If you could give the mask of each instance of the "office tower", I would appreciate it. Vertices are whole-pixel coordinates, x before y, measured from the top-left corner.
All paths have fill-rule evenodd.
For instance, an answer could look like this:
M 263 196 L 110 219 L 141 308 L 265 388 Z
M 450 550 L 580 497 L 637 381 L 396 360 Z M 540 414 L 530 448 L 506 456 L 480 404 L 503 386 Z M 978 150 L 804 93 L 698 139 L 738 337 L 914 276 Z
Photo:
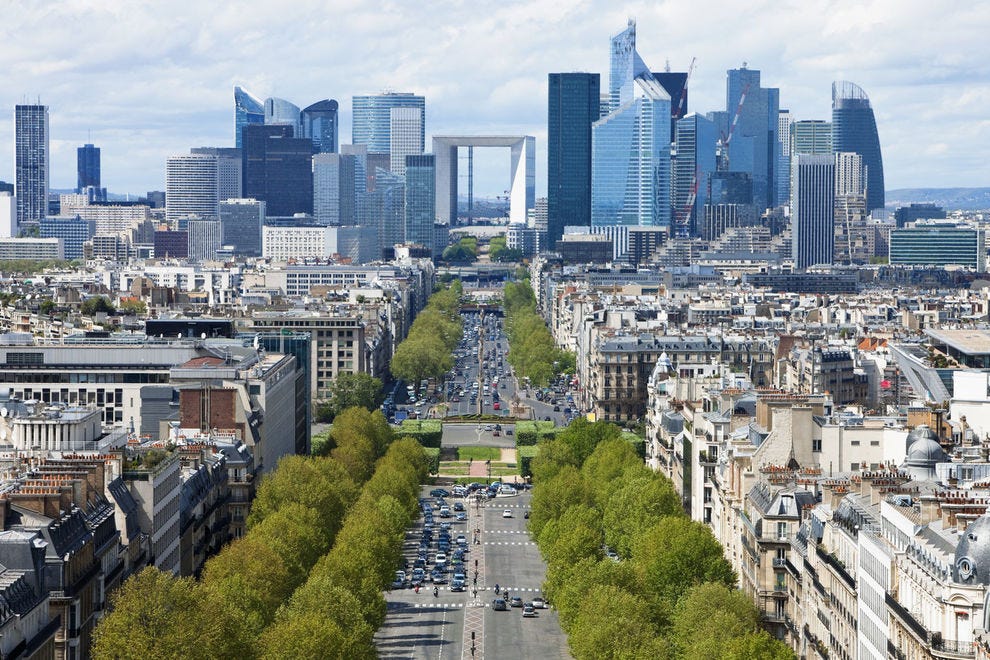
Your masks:
M 715 124 L 697 113 L 692 113 L 676 121 L 675 148 L 672 169 L 672 194 L 674 235 L 682 237 L 686 235 L 696 236 L 700 217 L 699 210 L 703 209 L 708 200 L 708 176 L 716 171 L 715 150 L 718 136 Z
M 15 150 L 17 221 L 18 227 L 29 221 L 38 221 L 48 213 L 48 199 L 50 164 L 48 107 L 43 105 L 15 105 Z
M 352 144 L 357 145 L 366 145 L 368 153 L 388 153 L 390 147 L 391 107 L 410 107 L 419 109 L 421 117 L 421 129 L 420 142 L 425 145 L 425 97 L 410 93 L 386 92 L 378 95 L 355 96 L 352 100 Z
M 918 266 L 940 266 L 958 265 L 980 272 L 986 272 L 986 258 L 985 233 L 982 229 L 956 226 L 926 226 L 893 229 L 890 233 L 889 263 L 893 265 Z
M 190 154 L 212 155 L 217 157 L 218 173 L 218 200 L 234 199 L 242 197 L 241 191 L 242 179 L 242 157 L 241 150 L 236 148 L 208 147 L 190 148 Z
M 835 81 L 832 87 L 832 147 L 835 152 L 855 152 L 862 156 L 867 175 L 867 184 L 866 189 L 868 210 L 883 209 L 885 204 L 885 194 L 882 155 L 874 113 L 868 97 L 863 89 L 849 81 Z
M 174 229 L 180 218 L 191 216 L 214 219 L 218 217 L 218 160 L 216 156 L 207 154 L 173 155 L 166 160 L 166 220 Z
M 592 227 L 620 225 L 649 226 L 670 226 L 671 160 L 671 97 L 650 71 L 636 50 L 635 22 L 630 19 L 627 29 L 611 39 L 609 91 L 612 112 L 592 124 Z
M 812 155 L 796 153 L 792 161 L 792 187 L 791 210 L 793 253 L 796 267 L 801 269 L 820 264 L 831 264 L 833 260 L 834 235 L 835 166 L 833 157 L 829 155 Z
M 267 216 L 291 216 L 297 213 L 312 214 L 313 197 L 312 142 L 306 138 L 294 138 L 294 128 L 290 125 L 246 125 L 243 131 L 242 166 L 242 196 L 266 201 Z
M 775 182 L 777 190 L 776 197 L 777 206 L 789 203 L 790 193 L 790 169 L 791 147 L 791 126 L 793 118 L 789 110 L 782 109 L 778 111 L 777 136 L 777 151 L 776 158 L 777 166 Z
M 234 86 L 234 98 L 235 118 L 234 122 L 235 138 L 235 147 L 242 148 L 242 130 L 245 125 L 254 124 L 263 124 L 265 119 L 265 111 L 263 102 L 252 95 L 239 86 Z
M 365 189 L 369 191 L 374 190 L 376 183 L 376 177 L 379 169 L 389 172 L 391 167 L 391 163 L 390 154 L 386 153 L 382 154 L 371 154 L 364 152 L 366 175 Z
M 836 169 L 835 174 L 837 196 L 854 195 L 861 195 L 865 194 L 866 178 L 866 172 L 862 158 L 859 154 L 851 152 L 836 152 L 834 156 Z
M 379 167 L 374 176 L 376 183 L 375 188 L 358 196 L 358 225 L 375 230 L 375 258 L 391 259 L 394 254 L 394 245 L 405 243 L 405 195 L 406 181 L 405 177 L 394 174 Z
M 165 191 L 148 191 L 146 194 L 146 200 L 149 207 L 155 209 L 165 208 Z
M 267 98 L 264 103 L 264 123 L 267 125 L 287 125 L 293 127 L 293 136 L 298 137 L 302 137 L 304 133 L 302 125 L 301 110 L 294 104 L 286 100 L 278 98 Z
M 97 192 L 95 201 L 105 201 L 105 194 L 100 194 L 101 188 L 101 149 L 91 144 L 85 144 L 84 146 L 77 148 L 77 182 L 76 193 L 82 193 L 88 188 L 92 188 Z
M 262 255 L 262 228 L 264 224 L 266 215 L 266 205 L 264 201 L 252 199 L 230 199 L 220 202 L 219 213 L 221 228 L 221 244 L 225 246 L 232 246 L 235 254 L 244 257 L 257 257 Z
M 312 139 L 314 153 L 336 153 L 338 142 L 338 104 L 336 100 L 326 99 L 314 103 L 302 110 L 301 117 L 303 129 L 303 136 Z
M 600 105 L 600 75 L 596 73 L 551 73 L 548 77 L 548 105 L 547 236 L 551 245 L 562 237 L 564 226 L 573 225 L 591 226 L 591 203 L 592 123 L 599 119 Z
M 661 72 L 653 72 L 654 77 L 671 98 L 671 136 L 676 134 L 676 121 L 687 114 L 688 108 L 687 88 L 688 76 L 687 72 L 678 72 L 665 71 Z
M 778 139 L 779 89 L 761 87 L 759 71 L 744 67 L 727 71 L 727 87 L 726 108 L 730 121 L 735 123 L 728 149 L 728 171 L 751 173 L 753 182 L 753 202 L 759 211 L 773 206 L 776 201 L 775 171 L 777 166 L 776 149 Z
M 340 152 L 344 155 L 355 156 L 355 193 L 356 197 L 370 190 L 369 182 L 375 181 L 375 169 L 369 164 L 370 156 L 368 152 L 367 145 L 359 144 L 341 145 Z
M 654 98 L 644 97 L 636 99 L 593 124 L 592 129 L 592 187 L 591 200 L 592 226 L 628 225 L 637 226 L 670 226 L 670 98 L 661 90 L 662 97 Z
M 356 198 L 355 187 L 355 156 L 330 153 L 321 153 L 313 155 L 313 189 L 314 193 L 313 214 L 319 224 L 326 225 L 351 225 L 357 222 L 355 203 Z
M 16 197 L 11 193 L 3 190 L 0 194 L 0 238 L 7 238 L 16 237 L 17 233 L 17 208 Z
M 423 114 L 418 107 L 392 107 L 390 111 L 390 145 L 389 150 L 391 171 L 400 175 L 404 175 L 405 169 L 405 157 L 409 155 L 423 155 L 424 147 Z
M 189 219 L 187 223 L 187 257 L 193 260 L 202 261 L 216 259 L 216 252 L 221 246 L 221 222 L 216 219 Z
M 169 258 L 182 259 L 188 257 L 188 232 L 176 230 L 160 230 L 154 232 L 154 258 L 159 259 Z
M 790 142 L 792 154 L 802 153 L 812 155 L 823 155 L 832 153 L 832 124 L 821 120 L 800 120 L 792 122 Z
M 435 163 L 433 155 L 413 155 L 406 158 L 405 212 L 405 242 L 424 245 L 432 251 L 433 243 L 433 226 L 436 218 L 435 187 Z
M 943 219 L 947 217 L 946 212 L 943 208 L 931 203 L 913 203 L 908 206 L 896 208 L 895 217 L 896 227 L 901 228 L 912 222 L 922 219 Z M 2 197 L 0 197 L 0 206 L 4 203 Z M 1 219 L 0 221 L 0 227 L 4 226 Z

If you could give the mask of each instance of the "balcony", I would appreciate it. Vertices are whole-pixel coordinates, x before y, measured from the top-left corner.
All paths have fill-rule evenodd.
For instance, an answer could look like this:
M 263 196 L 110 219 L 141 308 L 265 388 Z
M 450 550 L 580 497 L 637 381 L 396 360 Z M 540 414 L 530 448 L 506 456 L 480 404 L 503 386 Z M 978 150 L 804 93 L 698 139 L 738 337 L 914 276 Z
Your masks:
M 967 642 L 952 640 L 947 640 L 934 637 L 931 643 L 931 649 L 937 656 L 949 658 L 970 658 L 975 657 L 975 646 L 973 642 Z
M 825 552 L 820 546 L 816 546 L 816 552 L 820 559 L 830 566 L 852 589 L 856 588 L 855 580 L 846 570 L 844 565 L 833 555 Z
M 772 561 L 773 568 L 787 568 L 787 563 L 788 563 L 786 558 L 774 558 Z

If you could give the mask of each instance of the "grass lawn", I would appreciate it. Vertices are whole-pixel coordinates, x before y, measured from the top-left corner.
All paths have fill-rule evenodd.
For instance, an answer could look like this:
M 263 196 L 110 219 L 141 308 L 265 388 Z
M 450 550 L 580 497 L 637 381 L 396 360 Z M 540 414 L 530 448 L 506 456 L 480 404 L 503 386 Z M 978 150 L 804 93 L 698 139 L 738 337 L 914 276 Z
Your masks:
M 495 460 L 500 458 L 501 452 L 499 448 L 488 447 L 462 446 L 458 448 L 458 456 L 461 461 L 476 460 Z

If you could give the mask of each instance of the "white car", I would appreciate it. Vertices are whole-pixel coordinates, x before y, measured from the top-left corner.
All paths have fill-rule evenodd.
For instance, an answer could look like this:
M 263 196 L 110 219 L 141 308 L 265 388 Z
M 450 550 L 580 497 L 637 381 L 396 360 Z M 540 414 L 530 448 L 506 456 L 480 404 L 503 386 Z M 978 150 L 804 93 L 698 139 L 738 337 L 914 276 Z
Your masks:
M 507 509 L 505 509 L 504 511 L 503 509 L 502 517 L 505 518 L 512 518 L 513 514 L 511 510 Z

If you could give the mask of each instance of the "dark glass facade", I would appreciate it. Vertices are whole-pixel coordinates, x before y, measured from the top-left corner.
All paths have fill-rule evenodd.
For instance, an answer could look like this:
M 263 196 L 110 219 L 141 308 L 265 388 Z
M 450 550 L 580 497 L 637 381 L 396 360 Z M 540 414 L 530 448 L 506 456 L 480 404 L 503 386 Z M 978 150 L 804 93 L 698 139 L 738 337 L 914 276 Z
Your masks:
M 867 209 L 871 210 L 885 207 L 885 194 L 882 156 L 874 113 L 866 93 L 856 84 L 845 81 L 833 82 L 832 95 L 833 99 L 832 120 L 832 144 L 834 152 L 854 152 L 861 155 L 863 163 L 867 170 Z
M 264 106 L 261 101 L 240 87 L 234 86 L 234 93 L 235 119 L 235 141 L 237 149 L 242 147 L 242 130 L 244 126 L 251 124 L 263 124 L 265 117 Z
M 432 251 L 433 241 L 433 228 L 436 216 L 435 190 L 436 188 L 434 155 L 407 155 L 406 160 L 405 212 L 405 241 L 422 245 Z
M 242 127 L 242 193 L 244 197 L 265 201 L 267 216 L 291 216 L 296 213 L 313 214 L 312 142 L 307 138 L 295 138 L 292 125 L 258 125 L 250 124 Z
M 91 144 L 85 144 L 84 146 L 77 148 L 77 182 L 76 193 L 82 192 L 86 187 L 92 187 L 99 190 L 101 186 L 101 149 Z
M 599 119 L 600 103 L 600 75 L 596 73 L 550 73 L 549 77 L 548 132 L 548 239 L 550 246 L 561 238 L 565 225 L 591 226 L 591 183 L 592 137 L 591 124 Z
M 301 113 L 301 118 L 304 132 L 304 136 L 312 140 L 314 153 L 336 153 L 338 141 L 338 101 L 326 99 L 315 103 L 305 108 Z

